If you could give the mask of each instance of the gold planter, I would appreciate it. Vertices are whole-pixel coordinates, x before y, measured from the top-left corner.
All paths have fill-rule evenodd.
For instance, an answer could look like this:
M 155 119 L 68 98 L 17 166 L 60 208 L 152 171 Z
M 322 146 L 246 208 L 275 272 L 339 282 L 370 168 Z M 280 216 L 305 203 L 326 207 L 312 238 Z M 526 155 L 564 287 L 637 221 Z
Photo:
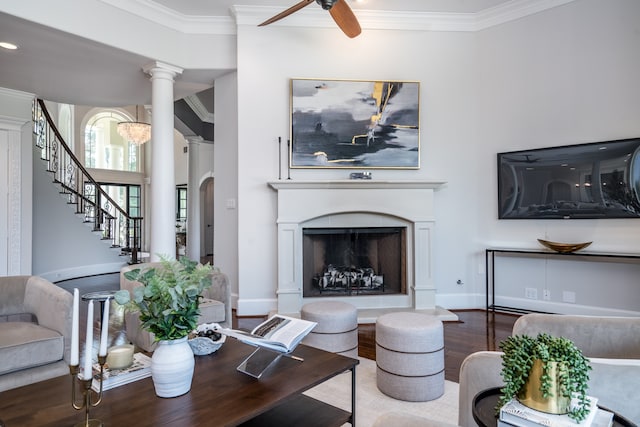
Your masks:
M 569 412 L 570 408 L 570 399 L 560 394 L 560 387 L 558 379 L 558 362 L 550 362 L 549 371 L 549 375 L 553 380 L 549 391 L 550 397 L 547 398 L 543 397 L 540 387 L 540 378 L 543 373 L 543 362 L 537 358 L 533 364 L 527 381 L 521 390 L 518 394 L 518 400 L 526 406 L 539 411 L 554 414 L 565 414 Z

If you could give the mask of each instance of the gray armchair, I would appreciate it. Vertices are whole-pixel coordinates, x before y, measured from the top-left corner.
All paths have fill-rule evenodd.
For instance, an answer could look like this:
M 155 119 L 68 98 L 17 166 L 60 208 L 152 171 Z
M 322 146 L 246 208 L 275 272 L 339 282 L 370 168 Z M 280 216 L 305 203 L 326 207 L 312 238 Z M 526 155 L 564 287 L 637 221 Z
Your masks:
M 69 292 L 38 276 L 0 276 L 0 391 L 18 387 L 70 373 L 68 365 L 70 349 L 71 321 L 73 298 Z
M 524 335 L 535 336 L 543 332 L 555 336 L 561 336 L 572 340 L 590 360 L 591 368 L 588 394 L 598 397 L 600 405 L 615 411 L 640 426 L 640 407 L 637 403 L 636 393 L 640 379 L 640 317 L 606 317 L 544 314 L 528 314 L 516 319 L 511 335 Z M 458 425 L 464 427 L 476 427 L 472 414 L 472 402 L 476 394 L 488 388 L 500 387 L 504 385 L 501 375 L 502 363 L 501 352 L 493 351 L 479 351 L 468 356 L 461 365 L 459 379 L 459 402 Z M 390 412 L 380 416 L 374 425 L 376 427 L 391 426 L 414 427 L 451 427 L 450 424 L 438 422 L 429 419 L 427 414 L 423 417 L 400 413 Z
M 223 327 L 232 327 L 232 318 L 231 295 L 228 277 L 224 273 L 218 272 L 212 272 L 211 277 L 212 285 L 203 292 L 204 299 L 200 304 L 200 310 L 201 312 L 198 324 L 217 322 Z M 125 312 L 125 328 L 128 339 L 139 348 L 150 352 L 154 350 L 156 346 L 154 334 L 141 329 L 141 323 L 137 312 Z M 120 274 L 120 289 L 126 289 L 131 292 L 135 286 L 143 286 L 140 282 L 128 280 L 124 275 L 127 272 L 136 269 L 142 270 L 161 266 L 160 262 L 148 263 L 129 265 L 122 268 Z
M 514 325 L 512 334 L 534 336 L 543 332 L 555 336 L 561 336 L 572 340 L 590 360 L 591 368 L 588 394 L 598 397 L 600 404 L 619 413 L 635 423 L 640 425 L 640 408 L 635 399 L 637 388 L 640 383 L 640 317 L 613 317 L 537 314 L 528 314 L 519 318 Z M 503 386 L 501 371 L 501 352 L 481 351 L 469 355 L 463 362 L 460 372 L 459 417 L 458 424 L 464 427 L 476 425 L 472 417 L 472 400 L 477 393 L 488 388 Z

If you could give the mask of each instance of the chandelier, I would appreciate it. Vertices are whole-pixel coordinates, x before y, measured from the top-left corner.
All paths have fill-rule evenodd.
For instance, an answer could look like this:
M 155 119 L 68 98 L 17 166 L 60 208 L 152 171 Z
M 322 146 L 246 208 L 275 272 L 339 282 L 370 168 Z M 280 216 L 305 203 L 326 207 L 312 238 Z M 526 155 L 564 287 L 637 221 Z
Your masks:
M 118 133 L 126 140 L 137 145 L 141 145 L 150 140 L 151 136 L 151 128 L 150 124 L 138 121 L 138 105 L 136 105 L 136 122 L 119 122 L 117 126 Z

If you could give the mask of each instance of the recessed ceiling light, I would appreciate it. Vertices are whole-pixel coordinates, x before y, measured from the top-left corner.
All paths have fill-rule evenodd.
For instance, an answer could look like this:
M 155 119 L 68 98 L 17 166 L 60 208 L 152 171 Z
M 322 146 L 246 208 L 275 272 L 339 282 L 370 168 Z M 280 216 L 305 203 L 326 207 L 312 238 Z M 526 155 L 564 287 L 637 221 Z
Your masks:
M 12 43 L 8 42 L 0 42 L 0 47 L 10 50 L 14 50 L 18 49 L 18 46 Z

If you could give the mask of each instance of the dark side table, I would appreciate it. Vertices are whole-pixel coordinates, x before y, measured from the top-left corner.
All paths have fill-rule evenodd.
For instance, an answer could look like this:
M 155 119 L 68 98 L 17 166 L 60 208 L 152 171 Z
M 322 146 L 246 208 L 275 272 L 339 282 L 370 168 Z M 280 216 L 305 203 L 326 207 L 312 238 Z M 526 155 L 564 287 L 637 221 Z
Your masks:
M 474 398 L 472 404 L 472 414 L 475 421 L 480 427 L 496 427 L 497 425 L 498 417 L 495 409 L 501 394 L 500 392 L 500 388 L 491 388 L 478 393 Z M 613 426 L 618 427 L 638 427 L 634 423 L 613 411 L 607 408 L 597 405 L 601 408 L 614 413 Z

